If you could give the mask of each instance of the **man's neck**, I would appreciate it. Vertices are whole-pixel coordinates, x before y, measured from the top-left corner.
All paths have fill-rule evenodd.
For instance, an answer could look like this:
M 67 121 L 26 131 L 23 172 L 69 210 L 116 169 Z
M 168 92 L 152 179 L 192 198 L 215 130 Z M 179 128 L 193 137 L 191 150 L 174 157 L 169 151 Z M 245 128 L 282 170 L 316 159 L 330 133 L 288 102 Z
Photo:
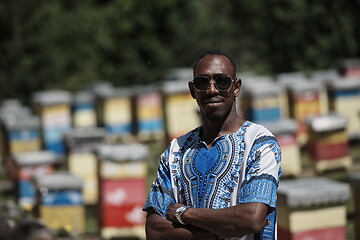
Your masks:
M 215 139 L 219 137 L 224 135 L 233 133 L 237 131 L 241 126 L 244 122 L 244 118 L 243 120 L 237 113 L 233 113 L 235 114 L 230 115 L 227 119 L 214 121 L 215 120 L 208 120 L 203 121 L 203 127 L 202 125 L 201 135 L 200 135 L 203 141 L 209 146 L 210 146 Z

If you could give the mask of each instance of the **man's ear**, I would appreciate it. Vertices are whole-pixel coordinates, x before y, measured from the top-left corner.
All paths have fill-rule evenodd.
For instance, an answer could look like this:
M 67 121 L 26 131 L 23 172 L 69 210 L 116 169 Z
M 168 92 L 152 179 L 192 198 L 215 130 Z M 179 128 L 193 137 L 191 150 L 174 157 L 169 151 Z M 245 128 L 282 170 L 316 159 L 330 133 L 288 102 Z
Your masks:
M 238 95 L 239 95 L 242 83 L 242 80 L 240 78 L 236 78 L 234 81 L 234 87 L 235 85 L 234 94 L 236 98 Z
M 194 100 L 195 98 L 195 90 L 192 82 L 190 80 L 188 83 L 189 90 L 191 95 Z

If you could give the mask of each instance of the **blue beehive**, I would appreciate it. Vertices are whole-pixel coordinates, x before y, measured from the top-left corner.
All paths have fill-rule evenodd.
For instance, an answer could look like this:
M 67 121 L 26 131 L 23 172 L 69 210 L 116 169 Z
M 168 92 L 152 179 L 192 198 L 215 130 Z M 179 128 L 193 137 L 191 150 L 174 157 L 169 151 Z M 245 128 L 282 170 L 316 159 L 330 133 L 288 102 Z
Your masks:
M 42 137 L 43 149 L 53 151 L 59 155 L 63 155 L 65 151 L 65 147 L 63 141 L 63 135 L 71 129 L 71 112 L 70 105 L 72 100 L 72 96 L 69 92 L 61 90 L 51 90 L 47 91 L 41 92 L 36 92 L 33 97 L 33 100 L 37 114 L 40 116 L 41 122 Z
M 83 182 L 81 178 L 66 172 L 58 172 L 48 175 L 37 176 L 33 179 L 37 193 L 37 200 L 36 204 L 38 217 L 42 219 L 46 225 L 48 227 L 55 230 L 67 226 L 74 232 L 79 233 L 84 231 L 85 227 L 85 211 L 82 194 Z
M 24 152 L 20 153 L 16 153 L 12 155 L 12 166 L 15 177 L 15 181 L 17 192 L 17 197 L 19 205 L 22 206 L 29 205 L 34 206 L 35 202 L 35 190 L 31 180 L 35 176 L 47 174 L 50 174 L 54 172 L 54 164 L 58 161 L 57 157 L 53 152 L 47 151 L 43 151 L 39 150 L 39 151 Z
M 275 85 L 276 84 L 272 82 L 255 82 L 253 83 L 251 82 L 244 86 L 244 92 L 242 96 L 242 107 L 246 118 L 252 121 L 257 122 L 268 122 L 280 120 L 285 114 L 284 109 L 286 100 L 284 94 L 284 87 Z

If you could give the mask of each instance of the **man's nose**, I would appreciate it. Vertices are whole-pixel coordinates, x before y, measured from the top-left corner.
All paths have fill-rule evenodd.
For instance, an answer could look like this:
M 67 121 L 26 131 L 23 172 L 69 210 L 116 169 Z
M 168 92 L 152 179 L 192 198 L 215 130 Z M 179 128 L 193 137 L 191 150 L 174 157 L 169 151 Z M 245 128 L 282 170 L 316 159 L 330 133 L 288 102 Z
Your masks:
M 219 90 L 216 88 L 216 82 L 214 80 L 210 80 L 209 85 L 208 91 L 212 92 L 217 91 Z

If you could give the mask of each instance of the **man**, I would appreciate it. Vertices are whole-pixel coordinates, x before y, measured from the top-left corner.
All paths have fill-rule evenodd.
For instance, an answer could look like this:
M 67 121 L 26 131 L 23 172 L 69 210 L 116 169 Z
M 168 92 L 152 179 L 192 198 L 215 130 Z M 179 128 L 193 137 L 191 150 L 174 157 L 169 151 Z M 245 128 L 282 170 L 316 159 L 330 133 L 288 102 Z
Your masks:
M 193 70 L 194 79 L 188 83 L 192 97 L 196 100 L 200 110 L 202 125 L 183 136 L 173 140 L 161 156 L 156 178 L 151 189 L 143 210 L 147 211 L 146 226 L 147 239 L 179 240 L 190 239 L 200 240 L 205 239 L 276 239 L 276 220 L 275 216 L 276 198 L 276 191 L 281 173 L 280 166 L 281 152 L 275 137 L 265 128 L 260 125 L 242 119 L 237 112 L 235 99 L 239 93 L 242 81 L 236 77 L 236 66 L 228 56 L 219 51 L 210 51 L 202 55 L 194 65 Z

